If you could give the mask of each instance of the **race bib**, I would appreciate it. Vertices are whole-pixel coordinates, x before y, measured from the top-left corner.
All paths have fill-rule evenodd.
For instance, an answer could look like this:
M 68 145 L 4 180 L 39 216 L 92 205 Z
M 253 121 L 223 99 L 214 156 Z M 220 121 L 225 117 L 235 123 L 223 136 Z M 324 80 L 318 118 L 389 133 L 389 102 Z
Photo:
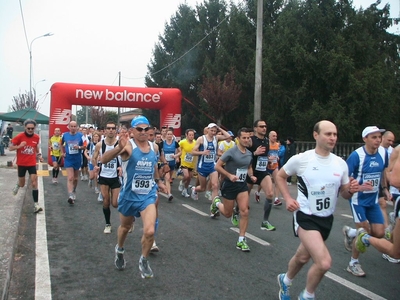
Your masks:
M 236 172 L 236 177 L 238 177 L 238 181 L 237 179 L 236 182 L 244 182 L 246 178 L 247 174 L 247 169 L 237 169 Z
M 185 158 L 184 156 L 184 161 L 190 163 L 194 162 L 193 161 L 193 155 L 189 153 L 186 153 Z
M 70 144 L 68 145 L 69 149 L 69 154 L 78 154 L 79 152 L 79 150 L 78 149 L 74 149 L 74 146 L 79 146 L 76 144 Z
M 268 157 L 264 156 L 259 156 L 257 159 L 255 170 L 265 172 L 267 168 L 268 161 Z
M 174 155 L 173 153 L 168 153 L 170 154 L 165 154 L 165 157 L 167 161 L 174 161 L 175 160 Z
M 215 162 L 215 158 L 214 154 L 207 154 L 209 155 L 205 155 L 204 158 L 204 162 L 207 163 Z
M 309 193 L 308 198 L 311 212 L 314 214 L 322 213 L 333 209 L 334 202 L 335 196 L 335 190 L 334 186 L 329 187 L 325 186 L 324 185 L 321 189 L 321 186 L 313 186 L 309 188 Z
M 58 142 L 53 142 L 52 145 L 53 150 L 60 150 L 60 146 Z
M 132 186 L 131 190 L 137 194 L 146 194 L 146 195 L 151 191 L 152 187 L 153 175 L 149 175 L 135 174 L 133 177 Z
M 363 182 L 368 182 L 371 184 L 372 188 L 372 190 L 370 191 L 365 191 L 362 193 L 375 193 L 379 191 L 379 187 L 381 178 L 381 173 L 378 172 L 376 173 L 363 174 Z
M 115 158 L 113 159 L 112 160 L 105 164 L 103 164 L 103 168 L 105 169 L 109 169 L 114 170 L 116 168 L 117 164 L 117 159 Z

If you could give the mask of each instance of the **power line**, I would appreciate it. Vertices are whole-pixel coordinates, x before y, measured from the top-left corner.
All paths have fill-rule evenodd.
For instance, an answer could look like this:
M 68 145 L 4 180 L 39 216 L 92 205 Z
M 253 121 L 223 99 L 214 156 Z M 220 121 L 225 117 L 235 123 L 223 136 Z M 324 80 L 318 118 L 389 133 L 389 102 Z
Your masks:
M 23 24 L 24 33 L 27 45 L 28 51 L 29 49 L 29 44 L 27 36 L 26 28 L 25 23 L 23 11 L 21 0 L 19 0 L 20 10 L 22 20 Z

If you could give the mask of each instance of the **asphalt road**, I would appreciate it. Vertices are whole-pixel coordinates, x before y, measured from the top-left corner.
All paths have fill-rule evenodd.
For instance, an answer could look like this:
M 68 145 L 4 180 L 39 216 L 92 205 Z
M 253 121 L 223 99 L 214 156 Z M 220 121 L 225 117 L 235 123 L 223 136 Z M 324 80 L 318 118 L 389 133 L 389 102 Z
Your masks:
M 79 181 L 76 204 L 71 207 L 67 202 L 66 177 L 60 175 L 59 185 L 52 185 L 50 176 L 41 176 L 43 190 L 44 212 L 38 215 L 32 214 L 31 192 L 27 193 L 23 209 L 18 242 L 8 299 L 209 299 L 278 299 L 277 274 L 285 271 L 289 260 L 297 248 L 299 240 L 292 235 L 292 215 L 283 207 L 273 208 L 270 220 L 278 229 L 273 232 L 259 230 L 263 212 L 263 203 L 255 204 L 253 191 L 251 196 L 249 228 L 247 237 L 251 252 L 244 253 L 236 249 L 237 234 L 229 219 L 222 217 L 212 219 L 208 217 L 210 203 L 201 193 L 198 201 L 183 198 L 177 190 L 178 182 L 173 185 L 174 200 L 169 204 L 165 197 L 160 196 L 159 215 L 160 223 L 156 239 L 161 252 L 151 255 L 150 263 L 154 273 L 154 279 L 142 279 L 139 273 L 138 264 L 142 231 L 140 218 L 136 223 L 134 232 L 128 236 L 125 246 L 126 270 L 118 271 L 114 266 L 114 251 L 118 221 L 117 209 L 112 209 L 112 234 L 103 234 L 104 220 L 101 204 L 97 203 L 97 195 L 87 186 L 87 182 Z M 351 255 L 343 247 L 342 225 L 352 225 L 348 203 L 344 199 L 337 204 L 334 226 L 327 242 L 333 261 L 331 270 L 322 281 L 316 293 L 317 299 L 398 299 L 400 290 L 400 265 L 392 264 L 382 259 L 380 253 L 371 248 L 361 256 L 360 261 L 367 276 L 363 278 L 357 278 L 345 271 Z M 293 300 L 304 289 L 308 264 L 293 281 L 291 292 Z M 41 174 L 50 175 L 50 171 Z M 293 185 L 291 191 L 296 192 Z

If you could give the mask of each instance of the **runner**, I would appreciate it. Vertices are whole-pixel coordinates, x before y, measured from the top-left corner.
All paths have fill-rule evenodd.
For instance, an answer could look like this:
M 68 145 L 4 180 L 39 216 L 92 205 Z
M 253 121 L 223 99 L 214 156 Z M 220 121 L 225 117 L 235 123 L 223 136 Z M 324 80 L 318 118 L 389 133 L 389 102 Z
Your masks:
M 125 251 L 124 244 L 127 235 L 133 221 L 133 217 L 142 217 L 143 223 L 142 250 L 142 254 L 139 261 L 139 268 L 142 278 L 151 278 L 154 276 L 148 260 L 148 256 L 154 239 L 156 212 L 155 202 L 157 197 L 157 181 L 160 188 L 165 189 L 164 183 L 159 182 L 156 153 L 153 150 L 153 144 L 149 142 L 147 134 L 150 125 L 148 119 L 140 115 L 131 121 L 134 139 L 128 140 L 124 137 L 120 137 L 118 146 L 111 150 L 104 153 L 101 159 L 102 164 L 106 164 L 113 159 L 120 155 L 122 159 L 123 175 L 123 186 L 118 201 L 118 210 L 120 213 L 120 225 L 118 229 L 118 242 L 115 248 L 115 267 L 120 270 L 124 269 L 126 264 L 124 256 Z
M 245 181 L 247 174 L 254 182 L 258 179 L 253 174 L 252 166 L 251 162 L 252 158 L 252 154 L 247 148 L 250 139 L 250 135 L 247 128 L 241 128 L 237 134 L 239 144 L 223 153 L 223 154 L 217 162 L 215 169 L 225 178 L 221 186 L 222 200 L 222 203 L 220 197 L 215 197 L 210 207 L 211 216 L 214 217 L 218 211 L 227 218 L 230 218 L 233 214 L 234 203 L 237 202 L 240 212 L 239 233 L 239 237 L 235 248 L 248 253 L 250 250 L 245 237 L 246 232 L 248 225 L 249 203 L 249 196 L 247 183 Z M 238 225 L 236 222 L 234 225 Z
M 12 151 L 16 150 L 18 181 L 12 192 L 15 196 L 18 192 L 19 188 L 25 186 L 25 178 L 26 172 L 28 172 L 32 186 L 32 195 L 34 203 L 34 213 L 37 213 L 43 210 L 38 203 L 38 185 L 36 163 L 37 156 L 42 163 L 44 161 L 40 152 L 40 139 L 39 135 L 34 133 L 36 126 L 36 122 L 31 119 L 27 119 L 24 123 L 25 131 L 18 134 L 11 141 L 12 145 L 9 146 L 9 150 Z
M 53 164 L 52 177 L 52 183 L 57 184 L 58 182 L 58 177 L 61 160 L 62 159 L 61 152 L 61 140 L 62 140 L 60 128 L 55 128 L 54 134 L 49 140 L 49 145 L 50 153 L 52 160 Z
M 294 232 L 300 239 L 300 244 L 295 254 L 291 259 L 286 273 L 279 274 L 277 278 L 280 287 L 279 300 L 290 300 L 289 292 L 292 281 L 297 274 L 308 261 L 312 258 L 312 264 L 308 271 L 306 286 L 297 299 L 315 299 L 315 292 L 325 273 L 330 269 L 332 260 L 325 242 L 329 235 L 333 224 L 333 216 L 339 192 L 343 198 L 348 199 L 358 188 L 358 183 L 355 179 L 349 180 L 348 171 L 345 161 L 331 152 L 334 148 L 337 140 L 337 130 L 335 124 L 328 121 L 321 121 L 315 124 L 313 134 L 316 144 L 316 148 L 294 156 L 278 171 L 277 182 L 286 203 L 286 209 L 294 214 Z M 298 191 L 297 200 L 291 197 L 287 184 L 287 177 L 297 175 L 298 181 Z M 326 296 L 321 298 L 330 298 Z
M 100 167 L 96 165 L 94 168 L 99 173 L 98 180 L 103 201 L 103 212 L 105 219 L 105 223 L 104 234 L 111 234 L 112 228 L 110 218 L 111 217 L 110 202 L 113 207 L 119 207 L 117 202 L 121 185 L 119 178 L 119 176 L 122 171 L 119 157 L 116 157 L 105 164 L 103 163 Z M 113 150 L 118 144 L 116 129 L 116 125 L 113 121 L 106 122 L 106 136 L 102 141 L 96 144 L 92 159 L 92 164 L 95 165 L 98 160 L 108 151 Z
M 61 152 L 64 157 L 64 166 L 67 172 L 68 179 L 67 183 L 68 193 L 68 203 L 72 205 L 75 203 L 76 197 L 76 189 L 78 182 L 79 170 L 82 164 L 82 155 L 81 153 L 84 148 L 83 144 L 82 133 L 78 132 L 78 127 L 76 121 L 71 121 L 68 126 L 69 132 L 64 133 L 62 137 L 62 143 Z
M 196 142 L 194 139 L 194 129 L 186 129 L 185 134 L 186 138 L 180 141 L 179 144 L 181 152 L 181 167 L 183 174 L 183 178 L 180 182 L 178 189 L 182 194 L 185 198 L 189 198 L 190 196 L 189 186 L 193 177 L 193 171 L 195 167 L 195 162 L 194 157 L 191 153 L 193 149 Z

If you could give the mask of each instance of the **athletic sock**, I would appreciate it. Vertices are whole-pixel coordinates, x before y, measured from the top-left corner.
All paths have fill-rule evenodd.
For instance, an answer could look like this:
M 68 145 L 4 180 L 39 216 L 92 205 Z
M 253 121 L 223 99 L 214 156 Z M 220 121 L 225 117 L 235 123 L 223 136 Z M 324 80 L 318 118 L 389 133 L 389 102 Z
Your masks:
M 349 264 L 352 265 L 356 264 L 354 263 L 359 263 L 359 260 L 358 259 L 354 259 L 352 256 Z
M 270 220 L 269 219 L 269 217 L 272 207 L 273 200 L 271 199 L 266 199 L 264 206 L 264 221 Z
M 353 228 L 351 228 L 348 232 L 348 236 L 352 238 L 355 238 L 357 235 L 357 230 Z
M 315 298 L 315 293 L 310 293 L 305 289 L 304 288 L 303 295 L 305 299 L 310 299 L 308 298 L 313 299 Z
M 110 219 L 111 211 L 109 207 L 108 208 L 104 208 L 103 206 L 103 211 L 105 218 L 106 224 L 111 224 L 110 221 Z
M 38 201 L 38 190 L 32 190 L 33 201 L 37 203 Z
M 291 285 L 292 284 L 292 280 L 294 279 L 289 279 L 287 275 L 287 273 L 285 273 L 285 275 L 283 279 L 284 284 L 287 285 Z
M 239 236 L 238 241 L 238 242 L 242 242 L 244 240 L 244 236 Z

